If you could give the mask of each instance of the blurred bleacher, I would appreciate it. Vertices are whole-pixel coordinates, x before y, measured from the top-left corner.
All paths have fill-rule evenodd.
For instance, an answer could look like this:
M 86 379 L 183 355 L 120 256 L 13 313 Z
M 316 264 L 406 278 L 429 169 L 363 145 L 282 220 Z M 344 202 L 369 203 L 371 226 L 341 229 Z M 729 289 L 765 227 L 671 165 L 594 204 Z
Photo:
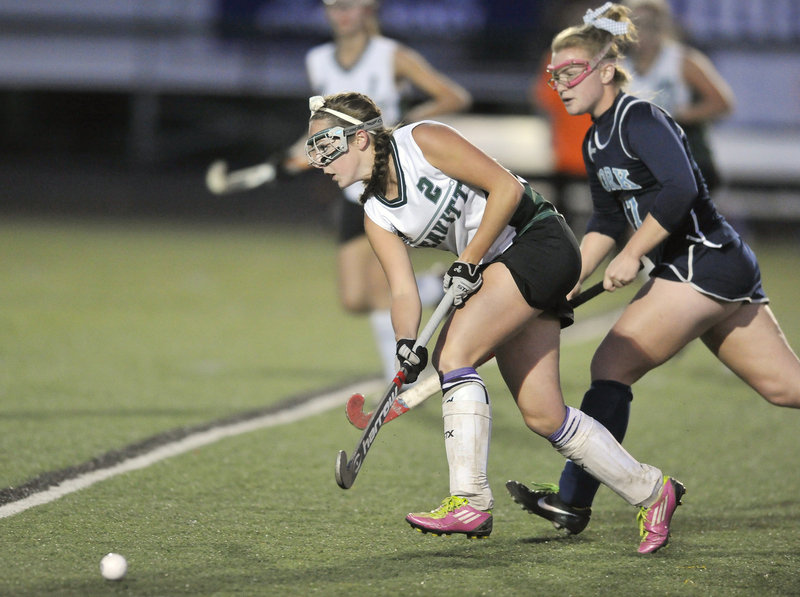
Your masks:
M 6 211 L 132 213 L 147 211 L 218 213 L 219 209 L 202 187 L 202 166 L 218 156 L 244 166 L 295 140 L 305 127 L 307 87 L 303 62 L 304 51 L 328 37 L 320 0 L 0 0 L 0 128 L 2 132 L 0 208 Z M 800 220 L 800 0 L 672 0 L 673 7 L 691 40 L 709 54 L 737 94 L 737 112 L 712 130 L 712 143 L 726 181 L 724 206 L 740 218 Z M 527 106 L 527 88 L 540 55 L 552 35 L 547 16 L 560 0 L 493 2 L 489 0 L 397 0 L 382 3 L 383 32 L 413 45 L 436 66 L 469 89 L 476 100 L 472 113 L 457 118 L 457 125 L 502 162 L 525 175 L 546 179 L 549 166 L 547 127 Z M 238 200 L 236 213 L 266 208 L 253 196 Z M 315 182 L 296 187 L 300 194 L 320 191 Z

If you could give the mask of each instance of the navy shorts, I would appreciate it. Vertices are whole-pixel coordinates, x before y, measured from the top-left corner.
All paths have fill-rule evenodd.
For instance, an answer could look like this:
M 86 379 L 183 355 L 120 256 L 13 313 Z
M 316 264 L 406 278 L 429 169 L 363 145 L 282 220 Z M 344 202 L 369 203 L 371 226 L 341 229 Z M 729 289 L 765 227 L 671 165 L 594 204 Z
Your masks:
M 574 312 L 565 296 L 573 289 L 579 278 L 581 269 L 581 257 L 577 240 L 562 216 L 554 214 L 535 223 L 514 240 L 513 244 L 493 261 L 502 263 L 507 267 L 526 302 L 532 307 L 553 315 L 560 319 L 562 328 L 567 327 L 574 322 Z
M 752 250 L 740 237 L 718 248 L 711 247 L 698 243 L 688 243 L 686 249 L 671 255 L 665 255 L 665 260 L 653 269 L 650 276 L 690 284 L 698 291 L 721 301 L 736 302 L 768 303 L 769 300 L 762 286 L 760 269 L 755 255 Z

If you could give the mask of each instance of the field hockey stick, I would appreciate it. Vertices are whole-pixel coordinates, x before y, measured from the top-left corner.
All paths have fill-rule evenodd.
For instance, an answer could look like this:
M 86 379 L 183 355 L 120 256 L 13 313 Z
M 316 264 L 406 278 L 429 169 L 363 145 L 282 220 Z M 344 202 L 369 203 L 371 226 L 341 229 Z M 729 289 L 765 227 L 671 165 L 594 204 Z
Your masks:
M 569 303 L 572 308 L 576 308 L 594 298 L 605 291 L 603 284 L 603 280 L 601 280 L 584 291 L 580 292 L 575 298 L 569 301 Z M 639 266 L 639 272 L 644 268 L 644 264 L 642 261 Z
M 215 194 L 225 194 L 252 189 L 275 180 L 278 174 L 278 165 L 272 160 L 254 166 L 232 171 L 228 171 L 228 164 L 222 160 L 217 160 L 210 165 L 207 171 L 205 180 L 209 191 Z
M 413 387 L 397 397 L 383 423 L 387 423 L 423 402 L 433 395 L 441 387 L 437 374 L 431 374 L 419 380 Z M 360 393 L 354 393 L 348 400 L 346 407 L 346 417 L 351 424 L 361 430 L 365 429 L 374 413 L 364 411 L 365 397 Z
M 344 489 L 348 489 L 352 486 L 379 431 L 389 414 L 391 407 L 404 383 L 408 374 L 407 368 L 403 365 L 396 375 L 376 408 L 354 450 L 353 456 L 349 461 L 344 450 L 339 451 L 336 462 L 335 473 L 337 484 Z M 453 297 L 451 293 L 447 292 L 435 310 L 430 319 L 418 337 L 414 345 L 413 350 L 427 345 L 441 322 L 447 318 L 453 309 Z
M 440 382 L 437 374 L 431 374 L 419 380 L 415 385 L 398 396 L 392 405 L 384 423 L 389 422 L 412 409 L 428 399 L 440 389 Z M 363 430 L 367 425 L 373 414 L 372 410 L 368 413 L 364 412 L 365 397 L 361 393 L 356 393 L 351 396 L 346 405 L 346 415 L 349 422 L 357 428 Z M 492 359 L 494 355 L 492 354 L 478 364 L 480 366 Z
M 569 301 L 570 306 L 574 309 L 580 306 L 599 295 L 605 291 L 602 279 L 584 291 L 580 292 L 575 298 Z
M 439 380 L 437 375 L 430 375 L 421 380 L 414 386 L 396 398 L 383 422 L 387 423 L 404 414 L 415 407 L 424 402 L 438 392 L 440 388 Z M 349 422 L 359 429 L 365 429 L 374 414 L 373 412 L 365 413 L 363 409 L 365 402 L 365 398 L 361 393 L 356 393 L 351 396 L 346 405 L 346 415 Z M 602 293 L 604 289 L 602 280 L 584 291 L 569 302 L 572 307 L 576 308 Z M 479 366 L 491 359 L 494 355 L 490 355 L 487 359 L 478 364 Z

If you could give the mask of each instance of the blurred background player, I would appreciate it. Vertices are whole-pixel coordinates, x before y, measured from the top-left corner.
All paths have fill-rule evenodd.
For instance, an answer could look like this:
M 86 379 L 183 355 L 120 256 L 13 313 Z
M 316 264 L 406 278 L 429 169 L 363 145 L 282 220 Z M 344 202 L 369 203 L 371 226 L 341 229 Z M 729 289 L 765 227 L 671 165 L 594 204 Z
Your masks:
M 471 105 L 471 96 L 464 88 L 433 68 L 419 53 L 396 41 L 382 36 L 379 31 L 378 2 L 374 0 L 323 0 L 334 40 L 311 49 L 306 56 L 306 68 L 311 87 L 315 94 L 326 95 L 343 91 L 355 91 L 367 94 L 375 100 L 382 109 L 386 123 L 412 122 L 438 115 L 466 110 Z M 363 209 L 358 200 L 363 190 L 361 182 L 343 190 L 339 213 L 338 287 L 340 302 L 346 311 L 356 314 L 368 314 L 383 366 L 383 373 L 389 381 L 397 372 L 395 357 L 395 339 L 389 310 L 390 300 L 386 278 L 369 245 L 363 226 Z M 434 304 L 441 298 L 442 272 L 419 275 L 418 282 L 425 304 Z M 291 149 L 283 167 L 295 172 L 309 167 L 304 150 L 306 136 Z M 403 91 L 415 91 L 426 96 L 402 114 L 401 107 Z
M 632 76 L 629 93 L 652 102 L 666 110 L 684 130 L 694 157 L 710 190 L 717 188 L 721 182 L 708 139 L 708 124 L 727 115 L 735 108 L 734 92 L 704 53 L 678 40 L 677 29 L 667 0 L 626 0 L 621 3 L 631 8 L 631 19 L 638 29 L 638 40 L 627 48 L 623 66 Z
M 595 351 L 591 365 L 591 386 L 584 396 L 580 409 L 601 423 L 621 442 L 627 429 L 632 392 L 631 385 L 697 338 L 726 366 L 772 405 L 800 408 L 800 361 L 789 344 L 768 304 L 755 254 L 728 222 L 717 212 L 681 128 L 658 106 L 623 92 L 630 77 L 620 65 L 621 49 L 637 35 L 627 7 L 609 2 L 584 16 L 584 24 L 563 30 L 552 42 L 551 82 L 570 114 L 592 114 L 593 124 L 584 142 L 584 156 L 594 209 L 581 244 L 582 267 L 580 283 L 592 274 L 619 243 L 622 248 L 605 269 L 603 283 L 608 292 L 627 285 L 635 279 L 644 257 L 656 264 L 648 279 Z M 598 482 L 573 462 L 567 462 L 558 486 L 540 483 L 530 488 L 514 482 L 525 508 L 574 533 L 580 533 L 588 523 Z M 649 432 L 658 435 L 658 420 L 648 422 Z M 570 294 L 580 291 L 580 284 Z
M 563 104 L 547 83 L 550 77 L 546 70 L 546 65 L 550 63 L 551 53 L 549 46 L 544 52 L 528 91 L 529 102 L 537 113 L 547 118 L 551 132 L 551 144 L 553 160 L 553 172 L 549 180 L 552 185 L 552 198 L 557 208 L 569 225 L 575 229 L 578 215 L 570 191 L 578 185 L 585 189 L 586 174 L 582 154 L 582 143 L 586 132 L 591 124 L 591 118 L 588 114 L 575 117 L 568 114 Z M 558 3 L 550 13 L 545 15 L 549 30 L 544 38 L 551 39 L 557 33 L 579 19 L 592 4 L 584 0 L 566 0 Z
M 581 270 L 578 243 L 561 215 L 537 192 L 450 127 L 430 120 L 389 130 L 383 127 L 378 107 L 364 94 L 344 93 L 311 99 L 307 159 L 344 188 L 356 181 L 366 182 L 363 196 L 366 233 L 390 284 L 397 355 L 412 381 L 427 364 L 427 348 L 414 346 L 421 318 L 421 304 L 408 247 L 436 248 L 458 256 L 443 279 L 457 309 L 438 337 L 433 362 L 440 375 L 445 444 L 449 468 L 450 494 L 435 511 L 411 513 L 405 519 L 416 529 L 438 535 L 463 534 L 471 538 L 488 536 L 492 530 L 493 497 L 487 473 L 492 420 L 489 392 L 475 367 L 487 354 L 494 353 L 502 376 L 528 427 L 551 443 L 559 453 L 580 463 L 632 505 L 638 506 L 641 536 L 640 553 L 652 553 L 668 543 L 670 519 L 684 492 L 683 486 L 654 467 L 638 462 L 616 442 L 610 433 L 589 416 L 565 406 L 559 380 L 560 330 L 573 322 L 573 311 L 566 298 Z

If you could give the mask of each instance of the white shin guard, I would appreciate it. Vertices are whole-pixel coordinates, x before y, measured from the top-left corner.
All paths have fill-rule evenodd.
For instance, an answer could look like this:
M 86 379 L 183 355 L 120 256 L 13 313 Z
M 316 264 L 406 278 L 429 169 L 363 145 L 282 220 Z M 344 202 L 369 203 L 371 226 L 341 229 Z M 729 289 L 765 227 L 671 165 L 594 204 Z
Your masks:
M 565 431 L 552 443 L 558 452 L 572 461 L 615 492 L 633 506 L 649 506 L 657 496 L 662 484 L 662 472 L 657 468 L 637 461 L 622 447 L 605 427 L 578 409 L 568 408 L 567 419 L 562 427 Z
M 446 453 L 449 467 L 450 487 L 451 495 L 466 497 L 474 508 L 481 510 L 490 510 L 493 506 L 493 496 L 489 485 L 487 472 L 492 421 L 491 408 L 485 388 L 480 383 L 465 383 L 444 394 L 442 407 Z

